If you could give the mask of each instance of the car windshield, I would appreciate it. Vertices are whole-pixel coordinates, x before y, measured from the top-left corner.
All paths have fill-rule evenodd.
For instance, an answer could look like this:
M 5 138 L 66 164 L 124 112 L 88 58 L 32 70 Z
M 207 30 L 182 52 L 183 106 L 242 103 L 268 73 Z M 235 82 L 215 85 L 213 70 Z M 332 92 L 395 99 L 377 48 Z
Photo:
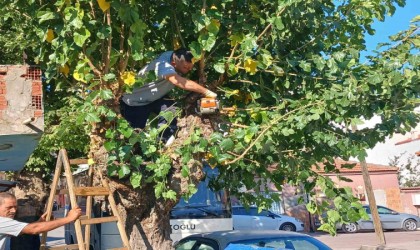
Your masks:
M 296 237 L 292 237 L 270 238 L 262 238 L 232 242 L 228 246 L 225 250 L 244 249 L 249 249 L 245 247 L 251 247 L 259 249 L 272 249 L 303 250 L 332 250 L 328 246 L 317 240 L 310 237 L 304 236 L 298 236 Z

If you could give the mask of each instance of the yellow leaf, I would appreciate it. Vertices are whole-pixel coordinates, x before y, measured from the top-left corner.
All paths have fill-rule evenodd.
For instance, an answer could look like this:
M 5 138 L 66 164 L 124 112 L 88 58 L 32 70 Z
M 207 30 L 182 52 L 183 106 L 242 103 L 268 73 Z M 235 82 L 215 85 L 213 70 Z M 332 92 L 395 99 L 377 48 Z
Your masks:
M 257 64 L 256 61 L 253 60 L 249 58 L 246 61 L 245 59 L 244 65 L 245 71 L 251 73 L 251 74 L 255 74 L 256 72 L 256 68 Z
M 69 68 L 67 64 L 63 65 L 65 66 L 60 66 L 59 71 L 59 72 L 63 74 L 67 77 L 69 73 Z
M 97 0 L 99 5 L 99 6 L 103 12 L 106 12 L 110 7 L 110 3 L 104 0 Z
M 219 20 L 215 19 L 213 19 L 212 18 L 211 23 L 219 28 L 220 28 L 220 24 L 221 25 Z
M 217 10 L 217 7 L 214 5 L 213 5 L 209 8 L 212 9 Z
M 78 72 L 74 72 L 73 75 L 74 79 L 80 82 L 86 83 L 86 81 Z
M 88 165 L 92 165 L 95 164 L 94 160 L 91 158 L 89 158 L 88 161 Z
M 173 40 L 173 49 L 176 50 L 180 48 L 181 46 L 179 39 L 176 37 L 174 37 Z
M 124 83 L 125 84 L 131 86 L 135 83 L 135 73 L 131 71 L 127 72 L 124 72 L 121 77 Z
M 248 93 L 245 97 L 244 103 L 245 102 L 247 105 L 251 100 L 252 102 L 252 96 L 249 94 Z
M 48 29 L 47 31 L 45 40 L 50 43 L 51 43 L 54 38 L 55 38 L 54 33 L 52 29 Z

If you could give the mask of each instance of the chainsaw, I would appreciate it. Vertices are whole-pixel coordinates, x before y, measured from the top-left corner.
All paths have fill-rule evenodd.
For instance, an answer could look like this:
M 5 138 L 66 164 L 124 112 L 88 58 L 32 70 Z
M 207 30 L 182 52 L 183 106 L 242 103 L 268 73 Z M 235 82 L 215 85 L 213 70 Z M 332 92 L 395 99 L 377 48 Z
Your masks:
M 215 114 L 219 112 L 220 110 L 220 105 L 219 100 L 218 100 L 214 98 L 202 98 L 198 100 L 197 101 L 197 105 L 196 112 L 201 115 L 204 114 Z

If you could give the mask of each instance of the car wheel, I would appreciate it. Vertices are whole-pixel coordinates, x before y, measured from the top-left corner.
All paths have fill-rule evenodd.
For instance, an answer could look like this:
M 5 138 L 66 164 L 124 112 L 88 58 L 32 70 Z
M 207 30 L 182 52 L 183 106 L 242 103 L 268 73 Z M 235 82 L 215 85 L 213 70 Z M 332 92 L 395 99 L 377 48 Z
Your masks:
M 358 227 L 356 223 L 349 223 L 347 224 L 343 224 L 342 226 L 342 230 L 347 233 L 356 233 L 358 231 Z
M 403 224 L 403 229 L 407 231 L 413 231 L 417 229 L 417 225 L 416 221 L 412 219 L 407 219 L 409 220 L 405 220 Z
M 280 230 L 289 231 L 296 231 L 296 226 L 291 223 L 285 223 L 280 226 Z

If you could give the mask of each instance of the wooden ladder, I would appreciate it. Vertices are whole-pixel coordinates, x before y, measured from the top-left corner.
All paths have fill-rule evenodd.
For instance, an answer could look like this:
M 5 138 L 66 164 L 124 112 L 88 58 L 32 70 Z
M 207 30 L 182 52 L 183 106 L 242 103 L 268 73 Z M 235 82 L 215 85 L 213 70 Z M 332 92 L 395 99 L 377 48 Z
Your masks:
M 116 203 L 108 183 L 102 176 L 101 172 L 99 170 L 98 172 L 101 178 L 102 186 L 94 187 L 92 186 L 93 180 L 93 166 L 89 165 L 88 180 L 87 187 L 75 187 L 69 160 L 65 149 L 61 149 L 59 152 L 49 198 L 47 205 L 47 215 L 46 219 L 48 222 L 51 218 L 53 206 L 54 198 L 57 192 L 57 187 L 62 170 L 63 164 L 67 182 L 68 190 L 68 194 L 70 198 L 71 207 L 78 207 L 76 196 L 82 196 L 86 197 L 86 215 L 79 217 L 74 223 L 77 241 L 77 244 L 56 246 L 46 246 L 47 232 L 42 234 L 40 250 L 44 250 L 48 249 L 55 250 L 70 250 L 74 249 L 83 250 L 89 250 L 91 225 L 110 222 L 116 222 L 124 246 L 120 248 L 115 248 L 112 250 L 131 250 L 126 232 L 120 216 L 118 212 Z M 92 196 L 104 196 L 107 198 L 114 216 L 106 217 L 92 218 Z M 85 226 L 85 236 L 83 239 L 82 226 Z

